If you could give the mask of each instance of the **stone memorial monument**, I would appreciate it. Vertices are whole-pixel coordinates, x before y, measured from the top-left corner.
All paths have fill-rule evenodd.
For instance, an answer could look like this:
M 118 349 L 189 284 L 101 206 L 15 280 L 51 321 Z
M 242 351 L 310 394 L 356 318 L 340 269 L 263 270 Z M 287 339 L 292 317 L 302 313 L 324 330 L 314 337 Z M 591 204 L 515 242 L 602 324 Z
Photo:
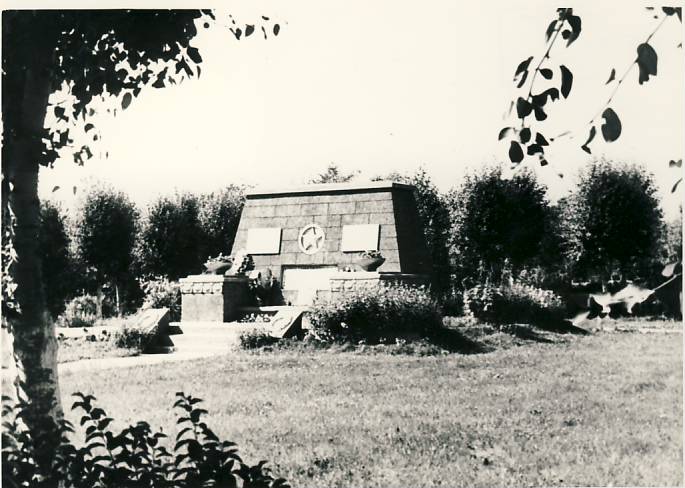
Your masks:
M 392 182 L 379 182 L 310 185 L 298 188 L 253 191 L 247 195 L 233 248 L 234 256 L 238 250 L 249 255 L 256 269 L 269 269 L 282 294 L 282 305 L 308 306 L 317 297 L 329 297 L 362 287 L 382 286 L 386 283 L 399 282 L 414 284 L 428 284 L 431 263 L 415 202 L 413 186 Z M 206 274 L 182 278 L 182 321 L 233 321 L 247 293 L 247 277 Z M 364 271 L 368 264 L 380 265 L 376 271 Z

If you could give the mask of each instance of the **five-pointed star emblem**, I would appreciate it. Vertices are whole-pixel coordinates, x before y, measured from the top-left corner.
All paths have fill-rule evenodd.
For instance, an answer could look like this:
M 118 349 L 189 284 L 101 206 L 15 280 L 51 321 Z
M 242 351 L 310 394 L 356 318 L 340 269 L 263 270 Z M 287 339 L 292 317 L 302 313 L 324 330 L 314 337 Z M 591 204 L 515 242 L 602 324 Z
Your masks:
M 311 225 L 304 229 L 303 230 L 300 236 L 300 244 L 303 251 L 307 253 L 313 253 L 318 251 L 323 246 L 324 236 L 323 231 L 315 225 Z

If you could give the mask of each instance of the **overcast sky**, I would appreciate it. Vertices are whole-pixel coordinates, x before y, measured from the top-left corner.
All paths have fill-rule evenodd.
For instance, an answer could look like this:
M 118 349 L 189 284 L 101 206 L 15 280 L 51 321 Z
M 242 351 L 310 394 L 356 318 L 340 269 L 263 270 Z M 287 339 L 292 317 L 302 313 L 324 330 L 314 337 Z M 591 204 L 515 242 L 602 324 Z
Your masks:
M 97 118 L 102 140 L 84 167 L 77 167 L 69 155 L 41 173 L 40 195 L 56 197 L 70 207 L 74 200 L 71 187 L 84 187 L 84 179 L 101 179 L 126 192 L 142 207 L 159 195 L 178 190 L 210 191 L 229 184 L 298 185 L 333 161 L 346 171 L 361 170 L 362 179 L 395 171 L 413 171 L 422 165 L 443 191 L 459 184 L 464 172 L 479 165 L 507 160 L 508 145 L 496 140 L 510 101 L 517 93 L 511 79 L 520 60 L 544 53 L 544 31 L 556 12 L 548 2 L 453 2 L 343 1 L 251 2 L 250 6 L 237 4 L 229 10 L 239 21 L 254 22 L 264 13 L 284 25 L 279 35 L 266 40 L 259 34 L 238 42 L 222 25 L 201 31 L 194 43 L 203 54 L 202 77 L 169 88 L 144 90 L 127 111 Z M 613 67 L 620 75 L 636 56 L 636 48 L 658 24 L 647 11 L 637 5 L 619 8 L 616 2 L 582 2 L 574 8 L 584 24 L 580 37 L 570 48 L 556 47 L 551 54 L 550 67 L 565 63 L 575 75 L 570 99 L 555 104 L 541 129 L 548 136 L 568 129 L 578 130 L 576 138 L 558 142 L 549 149 L 550 165 L 537 171 L 554 199 L 569 189 L 579 168 L 591 158 L 579 148 L 587 137 L 586 123 L 602 106 L 612 90 L 605 83 Z M 609 145 L 598 139 L 592 145 L 594 155 L 643 164 L 656 175 L 668 215 L 673 216 L 683 193 L 669 194 L 681 171 L 668 168 L 668 160 L 682 158 L 685 131 L 683 50 L 676 47 L 682 39 L 682 27 L 675 17 L 668 20 L 651 41 L 659 56 L 657 77 L 640 87 L 635 68 L 611 105 L 624 123 L 621 139 Z

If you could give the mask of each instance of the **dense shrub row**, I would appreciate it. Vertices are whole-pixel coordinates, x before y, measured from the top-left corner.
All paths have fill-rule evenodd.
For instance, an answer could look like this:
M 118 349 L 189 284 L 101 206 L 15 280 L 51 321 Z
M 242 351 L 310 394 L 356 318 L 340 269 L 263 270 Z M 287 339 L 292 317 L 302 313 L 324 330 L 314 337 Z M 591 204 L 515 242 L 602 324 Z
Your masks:
M 74 297 L 89 295 L 97 297 L 97 319 L 117 313 L 127 313 L 137 310 L 145 299 L 160 303 L 171 300 L 171 295 L 163 299 L 164 291 L 152 283 L 159 278 L 170 280 L 201 271 L 202 265 L 209 256 L 230 253 L 244 200 L 242 188 L 231 186 L 217 192 L 202 195 L 184 194 L 160 197 L 143 212 L 139 211 L 126 195 L 107 186 L 97 185 L 87 191 L 76 214 L 69 220 L 59 207 L 50 202 L 43 202 L 41 212 L 40 245 L 46 296 L 49 311 L 55 318 L 65 311 L 65 304 Z M 166 305 L 170 308 L 174 317 L 178 316 L 177 307 Z M 159 283 L 162 288 L 168 288 L 168 284 Z
M 482 285 L 475 286 L 464 291 L 463 297 L 465 313 L 477 319 L 496 324 L 505 324 L 522 323 L 540 325 L 549 325 L 556 324 L 563 320 L 565 312 L 565 306 L 563 300 L 552 291 L 542 289 L 516 281 L 496 286 L 488 282 Z
M 386 287 L 365 289 L 345 293 L 341 297 L 316 303 L 309 315 L 313 334 L 318 338 L 325 341 L 341 339 L 357 340 L 362 339 L 377 342 L 381 342 L 408 335 L 429 335 L 442 325 L 441 312 L 436 301 L 424 287 L 419 288 L 400 285 L 391 285 Z

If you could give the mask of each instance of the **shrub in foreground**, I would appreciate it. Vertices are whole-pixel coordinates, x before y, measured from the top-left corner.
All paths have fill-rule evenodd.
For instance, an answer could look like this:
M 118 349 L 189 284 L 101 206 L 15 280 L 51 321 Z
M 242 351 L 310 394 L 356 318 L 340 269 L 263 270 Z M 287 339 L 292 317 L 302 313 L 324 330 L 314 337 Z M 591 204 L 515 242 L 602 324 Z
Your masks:
M 339 298 L 315 303 L 309 315 L 313 334 L 323 340 L 350 339 L 355 340 L 364 339 L 376 342 L 382 342 L 406 335 L 416 334 L 422 336 L 429 335 L 441 326 L 442 318 L 438 305 L 425 288 L 400 285 L 392 285 L 387 287 L 373 288 L 347 292 Z
M 201 400 L 179 392 L 174 406 L 179 413 L 178 418 L 179 432 L 174 443 L 169 446 L 163 444 L 166 435 L 162 432 L 153 432 L 149 424 L 141 421 L 117 433 L 108 428 L 113 419 L 107 416 L 104 410 L 93 405 L 94 396 L 76 393 L 77 400 L 71 408 L 82 410 L 81 424 L 86 432 L 83 448 L 71 443 L 68 436 L 75 431 L 69 421 L 61 420 L 57 428 L 60 440 L 51 467 L 40 469 L 35 457 L 35 441 L 23 426 L 22 418 L 30 408 L 24 401 L 12 406 L 3 397 L 2 480 L 9 486 L 58 486 L 66 488 L 100 488 L 111 487 L 170 488 L 235 486 L 250 487 L 288 487 L 286 480 L 272 478 L 264 460 L 252 466 L 245 463 L 238 454 L 236 444 L 228 441 L 221 441 L 202 419 L 207 410 L 197 407 Z
M 563 319 L 565 311 L 565 305 L 561 298 L 550 291 L 516 281 L 510 283 L 497 286 L 487 283 L 465 290 L 463 297 L 465 313 L 480 320 L 497 324 L 526 323 L 538 325 L 557 323 Z

